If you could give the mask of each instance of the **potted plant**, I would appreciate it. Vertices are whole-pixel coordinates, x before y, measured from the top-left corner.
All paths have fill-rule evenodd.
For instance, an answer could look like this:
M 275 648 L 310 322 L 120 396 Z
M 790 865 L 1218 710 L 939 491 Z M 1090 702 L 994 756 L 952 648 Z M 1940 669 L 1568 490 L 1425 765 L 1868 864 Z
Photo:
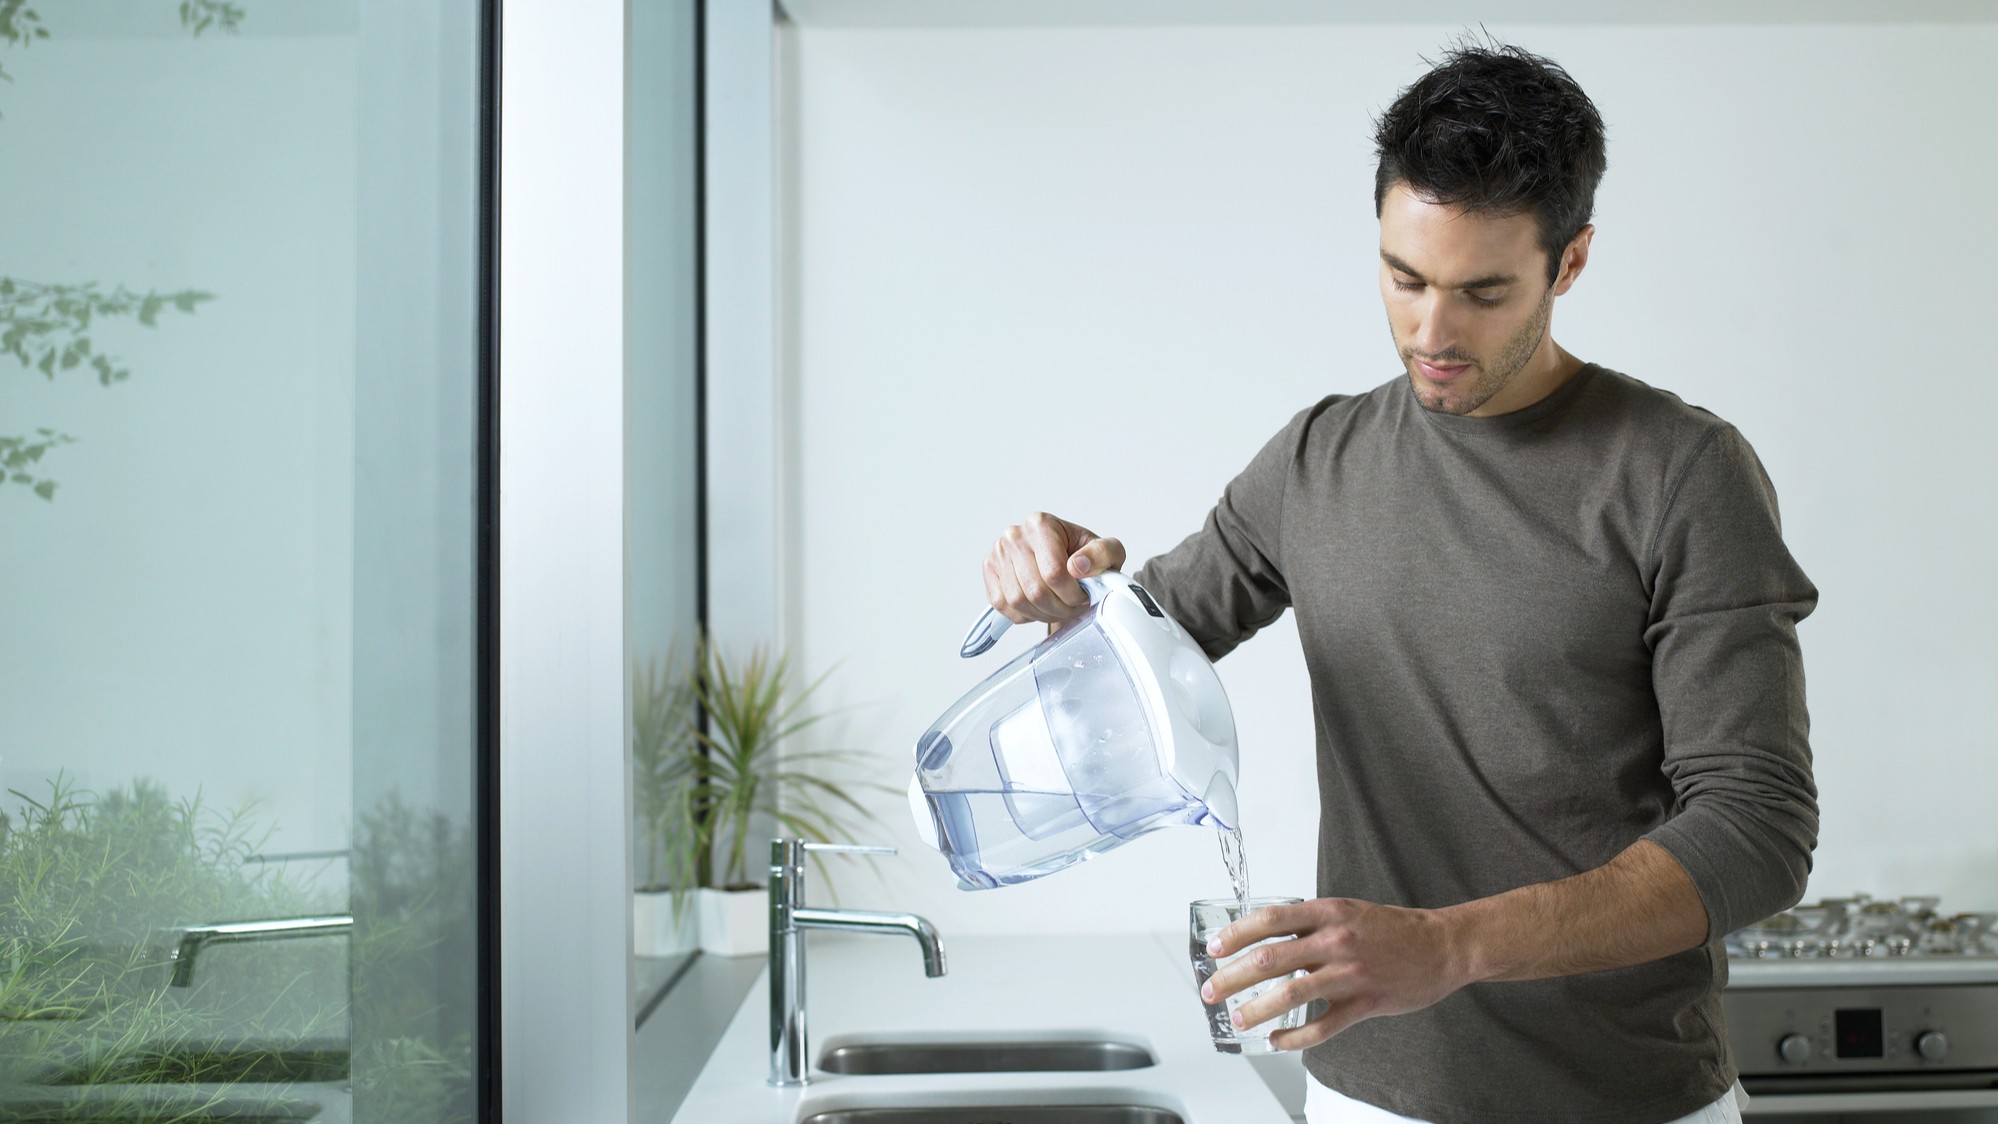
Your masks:
M 682 822 L 688 810 L 682 803 L 690 775 L 687 761 L 697 753 L 698 712 L 691 679 L 677 661 L 653 658 L 634 665 L 632 685 L 632 776 L 635 822 L 640 838 L 637 885 L 634 892 L 633 947 L 635 955 L 654 957 L 674 955 L 699 946 L 686 891 L 675 887 L 685 879 L 678 869 L 686 865 L 671 858 L 681 847 L 672 841 L 687 830 Z
M 673 927 L 688 923 L 690 901 L 701 950 L 722 955 L 762 954 L 767 948 L 767 896 L 760 878 L 765 854 L 753 832 L 764 823 L 790 835 L 823 842 L 845 834 L 855 821 L 875 818 L 852 794 L 860 788 L 886 790 L 885 786 L 841 784 L 836 775 L 854 763 L 851 749 L 799 747 L 793 740 L 824 717 L 806 711 L 806 704 L 826 677 L 798 686 L 789 659 L 760 646 L 738 662 L 707 638 L 697 644 L 691 667 L 682 673 L 649 665 L 637 673 L 634 710 L 634 770 L 639 802 L 648 825 L 648 845 L 669 886 Z

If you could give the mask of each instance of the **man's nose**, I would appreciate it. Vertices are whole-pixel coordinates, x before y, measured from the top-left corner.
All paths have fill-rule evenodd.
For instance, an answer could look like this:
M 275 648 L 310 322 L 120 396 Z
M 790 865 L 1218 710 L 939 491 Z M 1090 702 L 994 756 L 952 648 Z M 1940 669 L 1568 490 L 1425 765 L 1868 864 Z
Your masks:
M 1419 356 L 1434 357 L 1453 350 L 1461 340 L 1457 314 L 1449 301 L 1433 290 L 1424 294 L 1418 306 L 1418 320 L 1410 337 L 1410 346 Z

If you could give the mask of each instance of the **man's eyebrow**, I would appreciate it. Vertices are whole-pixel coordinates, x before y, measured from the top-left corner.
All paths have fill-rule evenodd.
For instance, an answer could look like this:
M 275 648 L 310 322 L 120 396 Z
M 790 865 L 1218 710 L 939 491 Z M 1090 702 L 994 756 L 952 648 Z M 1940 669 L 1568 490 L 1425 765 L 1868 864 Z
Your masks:
M 1498 287 L 1512 283 L 1517 280 L 1517 275 L 1490 275 L 1485 277 L 1476 278 L 1451 287 L 1461 290 L 1472 290 Z M 1392 268 L 1413 277 L 1416 281 L 1426 284 L 1431 283 L 1407 263 L 1383 249 L 1380 253 L 1382 260 Z

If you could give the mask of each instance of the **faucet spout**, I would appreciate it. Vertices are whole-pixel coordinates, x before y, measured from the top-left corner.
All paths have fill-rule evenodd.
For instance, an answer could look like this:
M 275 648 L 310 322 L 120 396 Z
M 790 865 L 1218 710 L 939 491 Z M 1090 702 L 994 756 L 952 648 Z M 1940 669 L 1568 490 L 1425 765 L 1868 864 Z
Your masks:
M 946 975 L 947 967 L 940 937 L 934 925 L 926 919 L 915 914 L 799 908 L 791 911 L 792 924 L 797 928 L 857 932 L 905 932 L 916 939 L 922 949 L 926 977 L 937 978 Z
M 769 883 L 770 921 L 767 976 L 770 1008 L 770 1085 L 793 1088 L 808 1083 L 809 1062 L 805 1004 L 805 932 L 812 930 L 907 934 L 915 938 L 922 950 L 926 977 L 936 978 L 947 973 L 941 941 L 934 925 L 921 916 L 905 913 L 819 909 L 804 906 L 803 865 L 807 851 L 858 851 L 864 853 L 894 853 L 892 848 L 821 844 L 782 838 L 773 840 Z
M 217 944 L 350 934 L 354 923 L 351 915 L 290 918 L 182 926 L 173 931 L 178 935 L 170 956 L 171 970 L 170 987 L 183 988 L 192 985 L 197 956 L 205 949 Z

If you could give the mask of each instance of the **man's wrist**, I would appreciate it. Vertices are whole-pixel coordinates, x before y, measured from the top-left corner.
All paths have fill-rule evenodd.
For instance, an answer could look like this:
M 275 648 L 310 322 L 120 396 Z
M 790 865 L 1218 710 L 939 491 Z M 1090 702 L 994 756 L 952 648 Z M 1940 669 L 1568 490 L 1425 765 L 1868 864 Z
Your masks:
M 1502 972 L 1495 951 L 1499 943 L 1494 938 L 1494 912 L 1489 898 L 1470 901 L 1430 911 L 1442 932 L 1445 977 L 1451 985 L 1451 991 L 1498 977 Z

